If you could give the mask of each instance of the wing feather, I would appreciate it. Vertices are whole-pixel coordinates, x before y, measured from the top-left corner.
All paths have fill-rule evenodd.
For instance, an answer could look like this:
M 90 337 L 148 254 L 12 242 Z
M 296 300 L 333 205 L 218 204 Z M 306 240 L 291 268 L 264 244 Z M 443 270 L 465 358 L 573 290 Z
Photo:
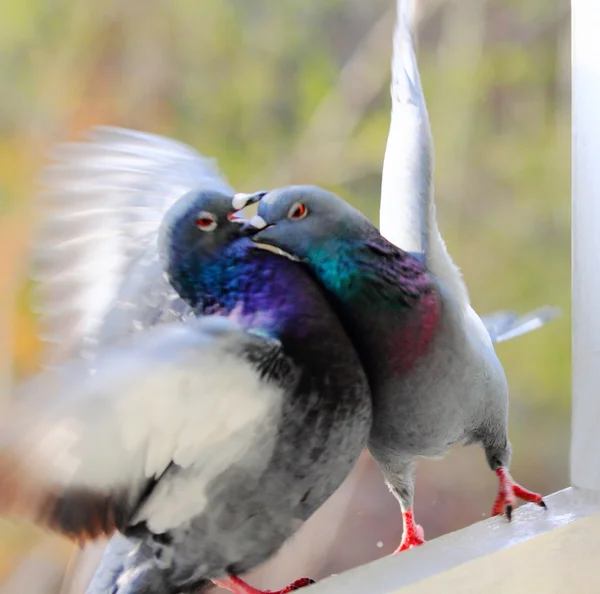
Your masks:
M 422 255 L 428 251 L 429 215 L 429 206 L 432 194 L 433 147 L 429 120 L 415 53 L 412 29 L 413 0 L 397 0 L 397 19 L 393 43 L 392 76 L 391 88 L 392 108 L 390 128 L 383 165 L 380 220 L 380 228 L 383 235 L 394 244 L 407 251 Z
M 125 342 L 100 352 L 92 375 L 81 361 L 38 375 L 20 388 L 22 393 L 5 419 L 0 444 L 0 513 L 24 516 L 76 539 L 94 538 L 124 528 L 134 512 L 158 532 L 177 525 L 201 511 L 206 503 L 204 488 L 233 464 L 261 472 L 269 461 L 277 433 L 283 394 L 282 386 L 256 372 L 256 356 L 282 356 L 278 341 L 248 333 L 235 323 L 222 317 L 204 317 L 185 324 L 165 324 L 128 338 Z M 154 494 L 136 511 L 140 498 L 158 481 Z
M 560 308 L 548 306 L 544 306 L 520 316 L 515 311 L 501 311 L 490 314 L 481 318 L 493 342 L 497 343 L 513 339 L 538 329 L 559 316 L 561 312 Z
M 164 213 L 178 198 L 192 189 L 206 187 L 233 194 L 233 190 L 220 173 L 214 160 L 206 158 L 185 144 L 156 135 L 113 127 L 94 127 L 85 136 L 87 141 L 59 144 L 50 155 L 56 162 L 47 166 L 40 176 L 40 182 L 46 189 L 38 196 L 37 209 L 43 214 L 32 259 L 32 278 L 38 282 L 33 299 L 33 308 L 39 314 L 42 339 L 54 345 L 47 358 L 53 360 L 80 352 L 88 342 L 94 343 L 107 313 L 114 304 L 127 273 L 146 250 L 155 250 L 156 235 Z

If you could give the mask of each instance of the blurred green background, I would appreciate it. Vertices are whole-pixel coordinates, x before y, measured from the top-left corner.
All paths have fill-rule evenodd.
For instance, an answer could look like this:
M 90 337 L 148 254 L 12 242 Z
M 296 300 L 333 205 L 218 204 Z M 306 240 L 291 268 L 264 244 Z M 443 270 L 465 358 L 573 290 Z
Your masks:
M 103 0 L 6 0 L 0 4 L 0 301 L 3 337 L 1 392 L 7 396 L 10 377 L 21 378 L 38 368 L 40 351 L 34 318 L 28 309 L 27 252 L 33 222 L 44 213 L 31 206 L 35 179 L 53 142 L 74 139 L 91 124 L 113 124 L 172 136 L 215 158 L 234 187 L 247 191 L 299 182 L 321 185 L 341 195 L 377 222 L 382 161 L 389 124 L 389 69 L 395 10 L 394 0 L 210 0 Z M 567 486 L 570 415 L 570 17 L 568 0 L 417 0 L 419 61 L 432 124 L 436 151 L 435 180 L 440 228 L 454 261 L 463 269 L 476 310 L 481 314 L 507 308 L 523 311 L 546 303 L 563 307 L 563 316 L 546 328 L 497 347 L 511 384 L 511 431 L 514 478 L 545 493 Z M 453 453 L 446 461 L 421 464 L 416 503 L 429 538 L 466 525 L 489 513 L 496 485 L 477 447 Z M 7 576 L 33 544 L 48 537 L 26 526 L 0 522 L 0 578 Z M 347 564 L 367 560 L 393 550 L 400 527 L 398 513 L 391 536 L 381 548 L 357 553 Z M 54 562 L 61 564 L 70 548 L 54 538 L 49 549 Z M 377 496 L 391 498 L 383 489 Z

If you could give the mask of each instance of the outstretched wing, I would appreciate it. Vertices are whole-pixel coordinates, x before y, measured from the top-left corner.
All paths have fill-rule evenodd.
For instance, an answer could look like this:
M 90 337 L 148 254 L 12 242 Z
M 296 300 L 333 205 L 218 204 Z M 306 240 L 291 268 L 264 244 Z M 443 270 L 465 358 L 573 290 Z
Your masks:
M 89 374 L 83 361 L 40 374 L 21 387 L 22 393 L 4 419 L 0 440 L 0 515 L 21 515 L 77 539 L 93 538 L 125 527 L 130 522 L 146 521 L 150 529 L 160 534 L 201 512 L 206 503 L 206 487 L 233 464 L 260 473 L 269 462 L 279 426 L 283 396 L 289 379 L 274 381 L 257 369 L 263 362 L 267 367 L 284 358 L 278 341 L 247 332 L 234 322 L 222 317 L 202 317 L 185 324 L 165 324 L 135 335 L 98 354 L 94 374 Z
M 498 343 L 518 337 L 537 329 L 559 316 L 561 312 L 558 307 L 544 306 L 520 316 L 515 311 L 501 311 L 481 317 L 482 320 L 493 342 Z
M 41 339 L 54 345 L 52 359 L 80 352 L 86 341 L 95 339 L 106 314 L 115 300 L 124 279 L 148 250 L 155 250 L 156 234 L 165 211 L 180 197 L 192 189 L 206 187 L 233 194 L 233 190 L 220 174 L 214 161 L 203 157 L 189 146 L 160 136 L 113 127 L 95 127 L 86 134 L 87 141 L 57 145 L 51 156 L 57 161 L 44 169 L 40 181 L 47 189 L 38 196 L 37 209 L 42 215 L 32 263 L 32 277 L 39 282 L 34 295 L 34 308 L 40 315 Z M 183 309 L 182 302 L 172 307 Z

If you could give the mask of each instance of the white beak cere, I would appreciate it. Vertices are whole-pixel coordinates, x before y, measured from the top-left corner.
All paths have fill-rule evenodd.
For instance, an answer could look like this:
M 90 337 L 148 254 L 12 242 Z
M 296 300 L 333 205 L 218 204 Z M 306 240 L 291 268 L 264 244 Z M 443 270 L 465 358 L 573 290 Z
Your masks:
M 267 223 L 263 218 L 258 215 L 252 217 L 249 221 L 249 225 L 256 229 L 263 229 L 267 227 Z
M 232 203 L 232 207 L 236 210 L 240 210 L 244 208 L 248 205 L 248 201 L 252 196 L 251 194 L 243 193 L 238 193 L 233 196 Z

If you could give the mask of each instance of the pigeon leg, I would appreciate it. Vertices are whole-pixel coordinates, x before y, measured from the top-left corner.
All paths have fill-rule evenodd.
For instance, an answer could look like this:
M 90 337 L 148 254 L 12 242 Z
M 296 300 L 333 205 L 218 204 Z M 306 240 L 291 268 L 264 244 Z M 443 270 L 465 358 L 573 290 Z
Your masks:
M 403 533 L 401 542 L 394 554 L 396 554 L 415 547 L 424 544 L 424 532 L 421 526 L 415 523 L 413 507 L 414 497 L 414 464 L 413 460 L 400 459 L 386 452 L 381 452 L 372 447 L 371 452 L 383 472 L 386 483 L 392 493 L 398 501 L 401 507 L 403 524 Z
M 498 493 L 492 511 L 492 516 L 500 515 L 504 512 L 510 522 L 512 514 L 517 498 L 529 502 L 535 503 L 546 510 L 546 505 L 541 495 L 528 490 L 524 488 L 514 481 L 506 467 L 500 467 L 495 470 L 499 480 L 499 486 Z
M 413 508 L 409 506 L 406 510 L 402 509 L 403 525 L 404 526 L 402 539 L 400 545 L 394 553 L 396 554 L 415 547 L 424 544 L 424 532 L 421 526 L 414 522 Z
M 221 579 L 212 579 L 213 583 L 219 587 L 226 589 L 235 594 L 286 594 L 312 584 L 316 582 L 308 578 L 301 578 L 293 582 L 281 590 L 273 591 L 262 591 L 251 586 L 236 576 L 230 576 L 232 577 Z
M 505 514 L 510 522 L 517 499 L 535 503 L 545 509 L 546 505 L 541 495 L 527 490 L 513 480 L 508 469 L 511 456 L 511 447 L 506 435 L 505 424 L 499 422 L 495 433 L 488 433 L 481 440 L 483 444 L 489 466 L 498 475 L 499 484 L 498 493 L 492 509 L 492 516 Z M 492 422 L 490 426 L 495 426 Z

